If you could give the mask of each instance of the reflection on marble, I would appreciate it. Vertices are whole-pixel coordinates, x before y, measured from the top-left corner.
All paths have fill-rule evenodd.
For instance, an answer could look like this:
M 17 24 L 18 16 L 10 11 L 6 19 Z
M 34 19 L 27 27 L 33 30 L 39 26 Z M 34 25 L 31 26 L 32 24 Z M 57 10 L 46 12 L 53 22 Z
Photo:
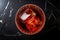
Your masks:
M 0 24 L 1 23 L 4 21 L 0 20 Z

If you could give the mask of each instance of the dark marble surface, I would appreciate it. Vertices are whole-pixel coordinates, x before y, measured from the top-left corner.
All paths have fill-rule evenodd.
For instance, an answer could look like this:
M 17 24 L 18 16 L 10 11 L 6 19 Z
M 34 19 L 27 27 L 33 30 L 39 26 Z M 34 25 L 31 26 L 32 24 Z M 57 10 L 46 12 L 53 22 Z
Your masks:
M 31 40 L 31 39 L 40 39 L 40 36 L 42 39 L 44 37 L 54 36 L 53 34 L 55 33 L 57 33 L 56 35 L 60 32 L 60 6 L 59 6 L 59 2 L 55 0 L 52 1 L 52 0 L 0 0 L 0 35 L 3 35 L 3 36 L 21 36 L 21 39 L 23 39 L 24 38 L 24 40 L 27 39 L 27 40 L 30 39 Z M 46 16 L 46 23 L 45 26 L 41 32 L 35 35 L 32 36 L 25 35 L 21 33 L 17 28 L 15 24 L 15 16 L 17 11 L 22 6 L 26 4 L 35 4 L 42 8 L 45 13 Z M 51 35 L 52 34 L 52 35 Z

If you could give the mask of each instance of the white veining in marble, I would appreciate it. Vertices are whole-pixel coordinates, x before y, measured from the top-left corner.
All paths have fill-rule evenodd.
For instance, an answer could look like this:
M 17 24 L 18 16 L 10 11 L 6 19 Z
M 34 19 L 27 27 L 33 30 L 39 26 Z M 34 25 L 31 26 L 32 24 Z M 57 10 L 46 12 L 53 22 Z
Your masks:
M 12 16 L 13 8 L 11 8 L 9 16 L 10 18 Z

